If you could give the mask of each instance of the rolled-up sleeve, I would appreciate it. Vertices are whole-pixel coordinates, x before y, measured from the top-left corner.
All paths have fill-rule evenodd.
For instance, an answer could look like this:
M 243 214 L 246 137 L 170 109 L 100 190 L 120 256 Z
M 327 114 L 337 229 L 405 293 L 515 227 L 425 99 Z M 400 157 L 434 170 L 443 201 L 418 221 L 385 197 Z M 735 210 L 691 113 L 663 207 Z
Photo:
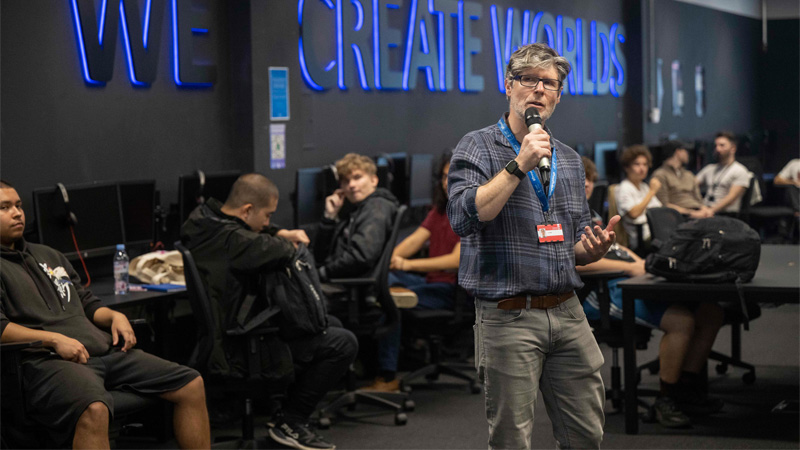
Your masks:
M 482 147 L 476 140 L 472 132 L 465 136 L 459 143 L 451 159 L 450 169 L 448 177 L 448 190 L 449 200 L 447 208 L 448 217 L 452 228 L 456 234 L 462 237 L 466 237 L 483 228 L 484 222 L 480 221 L 475 201 L 478 187 L 486 183 L 493 175 L 485 161 L 481 157 Z

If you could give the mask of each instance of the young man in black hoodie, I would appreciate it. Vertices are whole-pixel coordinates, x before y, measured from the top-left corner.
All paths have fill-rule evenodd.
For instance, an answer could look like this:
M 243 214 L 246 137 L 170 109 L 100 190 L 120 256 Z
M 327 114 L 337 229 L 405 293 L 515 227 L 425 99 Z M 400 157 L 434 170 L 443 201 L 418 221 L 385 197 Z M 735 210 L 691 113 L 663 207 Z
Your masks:
M 349 153 L 335 163 L 340 184 L 340 188 L 326 198 L 324 216 L 320 224 L 313 246 L 315 258 L 318 262 L 321 280 L 325 283 L 328 279 L 360 276 L 372 270 L 377 263 L 391 230 L 399 202 L 389 190 L 378 187 L 377 167 L 371 159 L 365 156 L 353 153 Z
M 183 225 L 181 236 L 184 243 L 191 251 L 209 292 L 209 296 L 218 307 L 226 323 L 236 316 L 233 305 L 238 305 L 246 295 L 255 295 L 258 299 L 259 276 L 274 270 L 282 270 L 295 254 L 295 245 L 310 242 L 304 231 L 280 229 L 270 225 L 270 218 L 277 208 L 279 195 L 277 187 L 263 175 L 252 173 L 243 175 L 235 182 L 224 204 L 212 198 L 196 208 Z M 357 354 L 358 344 L 354 335 L 341 327 L 341 322 L 329 316 L 329 327 L 320 334 L 299 337 L 286 341 L 291 351 L 296 371 L 295 383 L 291 386 L 283 410 L 269 431 L 271 437 L 282 444 L 303 450 L 330 449 L 336 448 L 309 427 L 308 421 L 317 404 L 345 373 Z M 222 346 L 221 334 L 215 344 L 209 369 L 211 373 L 232 370 Z
M 2 259 L 0 278 L 0 340 L 4 343 L 41 340 L 44 348 L 27 351 L 22 363 L 27 414 L 40 424 L 50 446 L 60 446 L 68 443 L 71 437 L 73 448 L 109 448 L 108 427 L 114 400 L 108 391 L 122 385 L 138 393 L 156 395 L 175 404 L 174 429 L 178 444 L 183 448 L 210 448 L 210 435 L 203 380 L 195 370 L 153 356 L 134 348 L 136 338 L 128 320 L 124 315 L 102 306 L 100 300 L 81 286 L 80 279 L 64 255 L 50 247 L 26 242 L 23 237 L 25 217 L 19 195 L 9 183 L 0 181 L 0 252 Z M 109 334 L 97 327 L 110 328 Z

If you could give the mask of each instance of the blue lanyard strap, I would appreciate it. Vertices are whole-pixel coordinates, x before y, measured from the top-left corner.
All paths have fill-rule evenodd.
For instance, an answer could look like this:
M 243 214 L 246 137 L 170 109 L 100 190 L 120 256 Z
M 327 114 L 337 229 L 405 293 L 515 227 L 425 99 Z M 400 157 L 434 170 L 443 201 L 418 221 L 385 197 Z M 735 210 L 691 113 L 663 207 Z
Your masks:
M 555 152 L 551 141 L 551 148 L 553 148 L 551 160 L 551 170 L 548 193 L 545 194 L 542 184 L 538 177 L 535 170 L 527 172 L 528 177 L 536 194 L 540 201 L 544 212 L 549 212 L 549 202 L 553 195 L 556 186 L 557 170 L 557 162 L 556 160 L 557 152 Z M 498 126 L 503 134 L 511 145 L 515 153 L 519 155 L 521 145 L 509 128 L 502 117 L 498 122 Z

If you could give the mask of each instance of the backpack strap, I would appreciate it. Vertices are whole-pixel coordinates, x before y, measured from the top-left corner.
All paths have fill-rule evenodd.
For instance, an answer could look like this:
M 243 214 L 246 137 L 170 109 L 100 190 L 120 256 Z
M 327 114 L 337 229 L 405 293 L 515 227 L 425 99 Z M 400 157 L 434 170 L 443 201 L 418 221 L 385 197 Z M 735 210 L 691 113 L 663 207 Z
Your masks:
M 749 315 L 745 299 L 744 291 L 742 285 L 742 280 L 740 276 L 737 276 L 735 283 L 740 302 L 740 308 L 742 313 L 743 321 L 744 330 L 749 331 Z

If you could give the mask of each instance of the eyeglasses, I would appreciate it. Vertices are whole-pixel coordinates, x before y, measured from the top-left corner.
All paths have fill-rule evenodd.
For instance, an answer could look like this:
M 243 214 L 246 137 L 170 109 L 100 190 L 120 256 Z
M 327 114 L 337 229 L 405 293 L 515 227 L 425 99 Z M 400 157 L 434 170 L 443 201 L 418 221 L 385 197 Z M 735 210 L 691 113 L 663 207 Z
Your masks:
M 541 80 L 544 89 L 553 91 L 557 91 L 561 89 L 562 82 L 556 79 L 540 78 L 532 76 L 526 75 L 518 75 L 512 78 L 513 80 L 517 80 L 522 86 L 532 88 L 536 88 Z

